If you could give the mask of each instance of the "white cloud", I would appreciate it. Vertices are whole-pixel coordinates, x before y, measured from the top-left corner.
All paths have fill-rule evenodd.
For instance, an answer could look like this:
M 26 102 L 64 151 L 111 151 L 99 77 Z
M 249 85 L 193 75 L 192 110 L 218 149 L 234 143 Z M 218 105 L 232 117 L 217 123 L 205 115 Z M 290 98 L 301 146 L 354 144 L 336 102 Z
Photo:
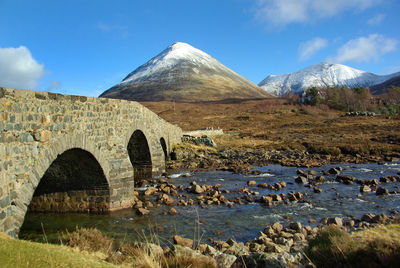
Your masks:
M 323 38 L 317 37 L 305 42 L 300 44 L 299 49 L 299 59 L 302 61 L 307 60 L 313 55 L 328 45 L 328 40 Z
M 342 12 L 350 10 L 353 11 L 361 11 L 371 7 L 382 1 L 380 0 L 337 0 L 333 1 L 329 0 L 257 0 L 255 15 L 257 19 L 266 22 L 275 26 L 284 26 L 291 23 L 304 23 L 312 20 L 319 19 L 330 18 Z
M 44 69 L 43 64 L 39 64 L 32 56 L 28 48 L 21 46 L 17 48 L 9 47 L 11 48 L 0 48 L 0 86 L 6 87 L 26 89 L 35 89 L 36 86 L 39 80 L 45 73 Z
M 390 52 L 395 50 L 398 42 L 396 39 L 388 38 L 380 34 L 372 34 L 367 37 L 360 37 L 349 41 L 339 48 L 336 56 L 330 60 L 337 62 L 346 62 L 350 61 L 357 62 L 367 62 L 373 60 L 378 60 L 382 56 Z
M 385 18 L 386 16 L 383 14 L 378 14 L 368 20 L 367 23 L 368 24 L 372 26 L 380 25 Z

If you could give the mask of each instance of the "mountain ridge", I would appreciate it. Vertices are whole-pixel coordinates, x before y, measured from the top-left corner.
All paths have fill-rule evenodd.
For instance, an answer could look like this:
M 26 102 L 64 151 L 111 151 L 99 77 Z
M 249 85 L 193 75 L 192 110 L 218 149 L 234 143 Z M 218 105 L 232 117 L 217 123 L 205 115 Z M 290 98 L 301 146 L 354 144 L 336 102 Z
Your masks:
M 368 87 L 385 82 L 386 81 L 395 76 L 400 75 L 400 73 L 396 73 L 387 75 L 378 75 L 357 69 L 344 65 L 325 62 L 321 62 L 307 67 L 296 72 L 280 75 L 270 75 L 260 82 L 258 85 L 269 93 L 279 96 L 284 96 L 287 92 L 292 92 L 296 94 L 302 94 L 307 88 L 315 86 L 318 87 L 339 87 L 344 86 L 352 88 L 357 87 Z
M 387 89 L 391 86 L 393 86 L 400 87 L 400 72 L 399 75 L 397 75 L 387 80 L 382 83 L 374 85 L 370 88 L 372 94 L 377 95 L 383 94 L 387 92 Z

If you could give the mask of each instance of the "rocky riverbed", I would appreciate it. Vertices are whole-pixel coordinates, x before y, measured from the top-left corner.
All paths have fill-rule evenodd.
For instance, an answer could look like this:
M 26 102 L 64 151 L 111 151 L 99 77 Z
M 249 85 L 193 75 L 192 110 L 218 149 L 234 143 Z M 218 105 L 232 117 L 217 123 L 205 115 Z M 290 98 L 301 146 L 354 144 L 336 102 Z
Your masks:
M 174 235 L 174 245 L 172 248 L 174 254 L 183 254 L 196 255 L 200 258 L 210 258 L 214 259 L 218 267 L 292 267 L 314 267 L 305 253 L 308 246 L 309 241 L 315 238 L 318 233 L 326 226 L 333 225 L 341 229 L 346 232 L 352 233 L 366 229 L 400 222 L 400 218 L 396 216 L 389 217 L 384 214 L 377 215 L 371 214 L 364 214 L 361 219 L 348 220 L 344 222 L 342 218 L 337 217 L 331 218 L 323 218 L 318 226 L 313 228 L 308 225 L 304 226 L 299 222 L 292 222 L 285 226 L 278 222 L 274 222 L 259 232 L 257 236 L 253 239 L 245 242 L 238 242 L 232 239 L 225 241 L 212 241 L 212 245 L 206 244 L 201 244 L 195 245 L 193 240 Z M 164 252 L 171 252 L 170 248 L 164 248 Z

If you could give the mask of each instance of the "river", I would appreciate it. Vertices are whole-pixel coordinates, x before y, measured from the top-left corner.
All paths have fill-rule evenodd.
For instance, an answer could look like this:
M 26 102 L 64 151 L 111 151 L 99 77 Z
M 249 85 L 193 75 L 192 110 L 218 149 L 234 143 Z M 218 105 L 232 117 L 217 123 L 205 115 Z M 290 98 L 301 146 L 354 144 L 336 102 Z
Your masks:
M 171 208 L 164 206 L 151 209 L 151 214 L 139 217 L 133 209 L 127 209 L 101 215 L 69 213 L 63 214 L 41 213 L 28 213 L 19 235 L 20 239 L 27 239 L 37 241 L 44 241 L 44 234 L 49 241 L 57 241 L 60 231 L 67 230 L 74 230 L 76 226 L 85 227 L 94 227 L 115 238 L 126 242 L 149 239 L 149 234 L 160 239 L 159 243 L 168 245 L 173 235 L 177 235 L 198 240 L 205 243 L 210 242 L 209 238 L 216 240 L 225 240 L 232 238 L 238 241 L 246 241 L 252 239 L 270 223 L 278 221 L 285 225 L 292 221 L 299 221 L 306 225 L 316 226 L 321 218 L 328 217 L 340 217 L 345 220 L 351 217 L 360 218 L 363 214 L 367 213 L 392 215 L 393 211 L 400 211 L 400 181 L 380 184 L 392 193 L 386 196 L 378 196 L 373 192 L 360 195 L 360 184 L 346 185 L 335 181 L 335 176 L 325 176 L 327 181 L 318 185 L 323 193 L 314 193 L 312 188 L 308 188 L 301 184 L 294 183 L 298 169 L 294 167 L 284 167 L 277 164 L 254 168 L 260 171 L 261 175 L 251 175 L 235 174 L 224 171 L 209 171 L 193 173 L 189 178 L 180 177 L 168 180 L 176 185 L 188 186 L 190 182 L 195 181 L 201 185 L 205 184 L 210 185 L 221 184 L 220 189 L 230 190 L 231 193 L 223 194 L 227 198 L 243 195 L 236 192 L 238 188 L 243 187 L 259 192 L 259 196 L 275 193 L 302 192 L 304 196 L 302 201 L 287 204 L 281 203 L 269 207 L 261 203 L 235 204 L 232 209 L 224 205 L 208 205 L 203 208 L 197 205 L 183 207 L 177 206 L 178 215 L 162 215 Z M 330 168 L 339 166 L 343 168 L 342 175 L 349 175 L 361 180 L 397 175 L 400 171 L 400 163 L 381 164 L 352 164 L 330 165 L 308 169 L 301 169 L 307 172 L 312 169 L 320 174 Z M 269 184 L 283 181 L 287 182 L 287 187 L 279 191 L 247 186 L 247 180 L 254 180 L 258 183 L 265 182 Z M 309 224 L 309 219 L 317 221 Z

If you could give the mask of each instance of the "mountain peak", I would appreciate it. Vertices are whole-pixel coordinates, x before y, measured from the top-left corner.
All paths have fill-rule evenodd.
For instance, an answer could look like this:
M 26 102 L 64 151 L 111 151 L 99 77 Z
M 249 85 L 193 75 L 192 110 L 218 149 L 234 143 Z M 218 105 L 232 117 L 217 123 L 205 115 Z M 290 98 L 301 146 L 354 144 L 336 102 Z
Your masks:
M 176 42 L 172 44 L 167 48 L 180 49 L 195 49 L 194 47 L 187 43 L 183 42 Z
M 145 64 L 141 66 L 129 74 L 123 80 L 120 84 L 134 83 L 135 82 L 144 80 L 148 77 L 155 73 L 170 69 L 181 63 L 184 61 L 190 61 L 195 64 L 204 64 L 213 59 L 212 57 L 200 50 L 195 48 L 190 45 L 186 43 L 180 42 L 175 42 Z
M 182 42 L 175 42 L 157 56 L 163 55 L 167 55 L 170 57 L 186 57 L 194 54 L 198 54 L 204 56 L 210 56 L 207 54 L 198 49 L 197 49 L 190 45 L 186 43 Z
M 228 99 L 250 99 L 272 97 L 256 85 L 233 71 L 206 53 L 186 43 L 180 42 L 176 42 L 169 46 L 160 53 L 144 64 L 132 72 L 118 84 L 101 94 L 100 97 L 105 97 L 144 101 L 176 100 L 177 101 L 212 101 Z

